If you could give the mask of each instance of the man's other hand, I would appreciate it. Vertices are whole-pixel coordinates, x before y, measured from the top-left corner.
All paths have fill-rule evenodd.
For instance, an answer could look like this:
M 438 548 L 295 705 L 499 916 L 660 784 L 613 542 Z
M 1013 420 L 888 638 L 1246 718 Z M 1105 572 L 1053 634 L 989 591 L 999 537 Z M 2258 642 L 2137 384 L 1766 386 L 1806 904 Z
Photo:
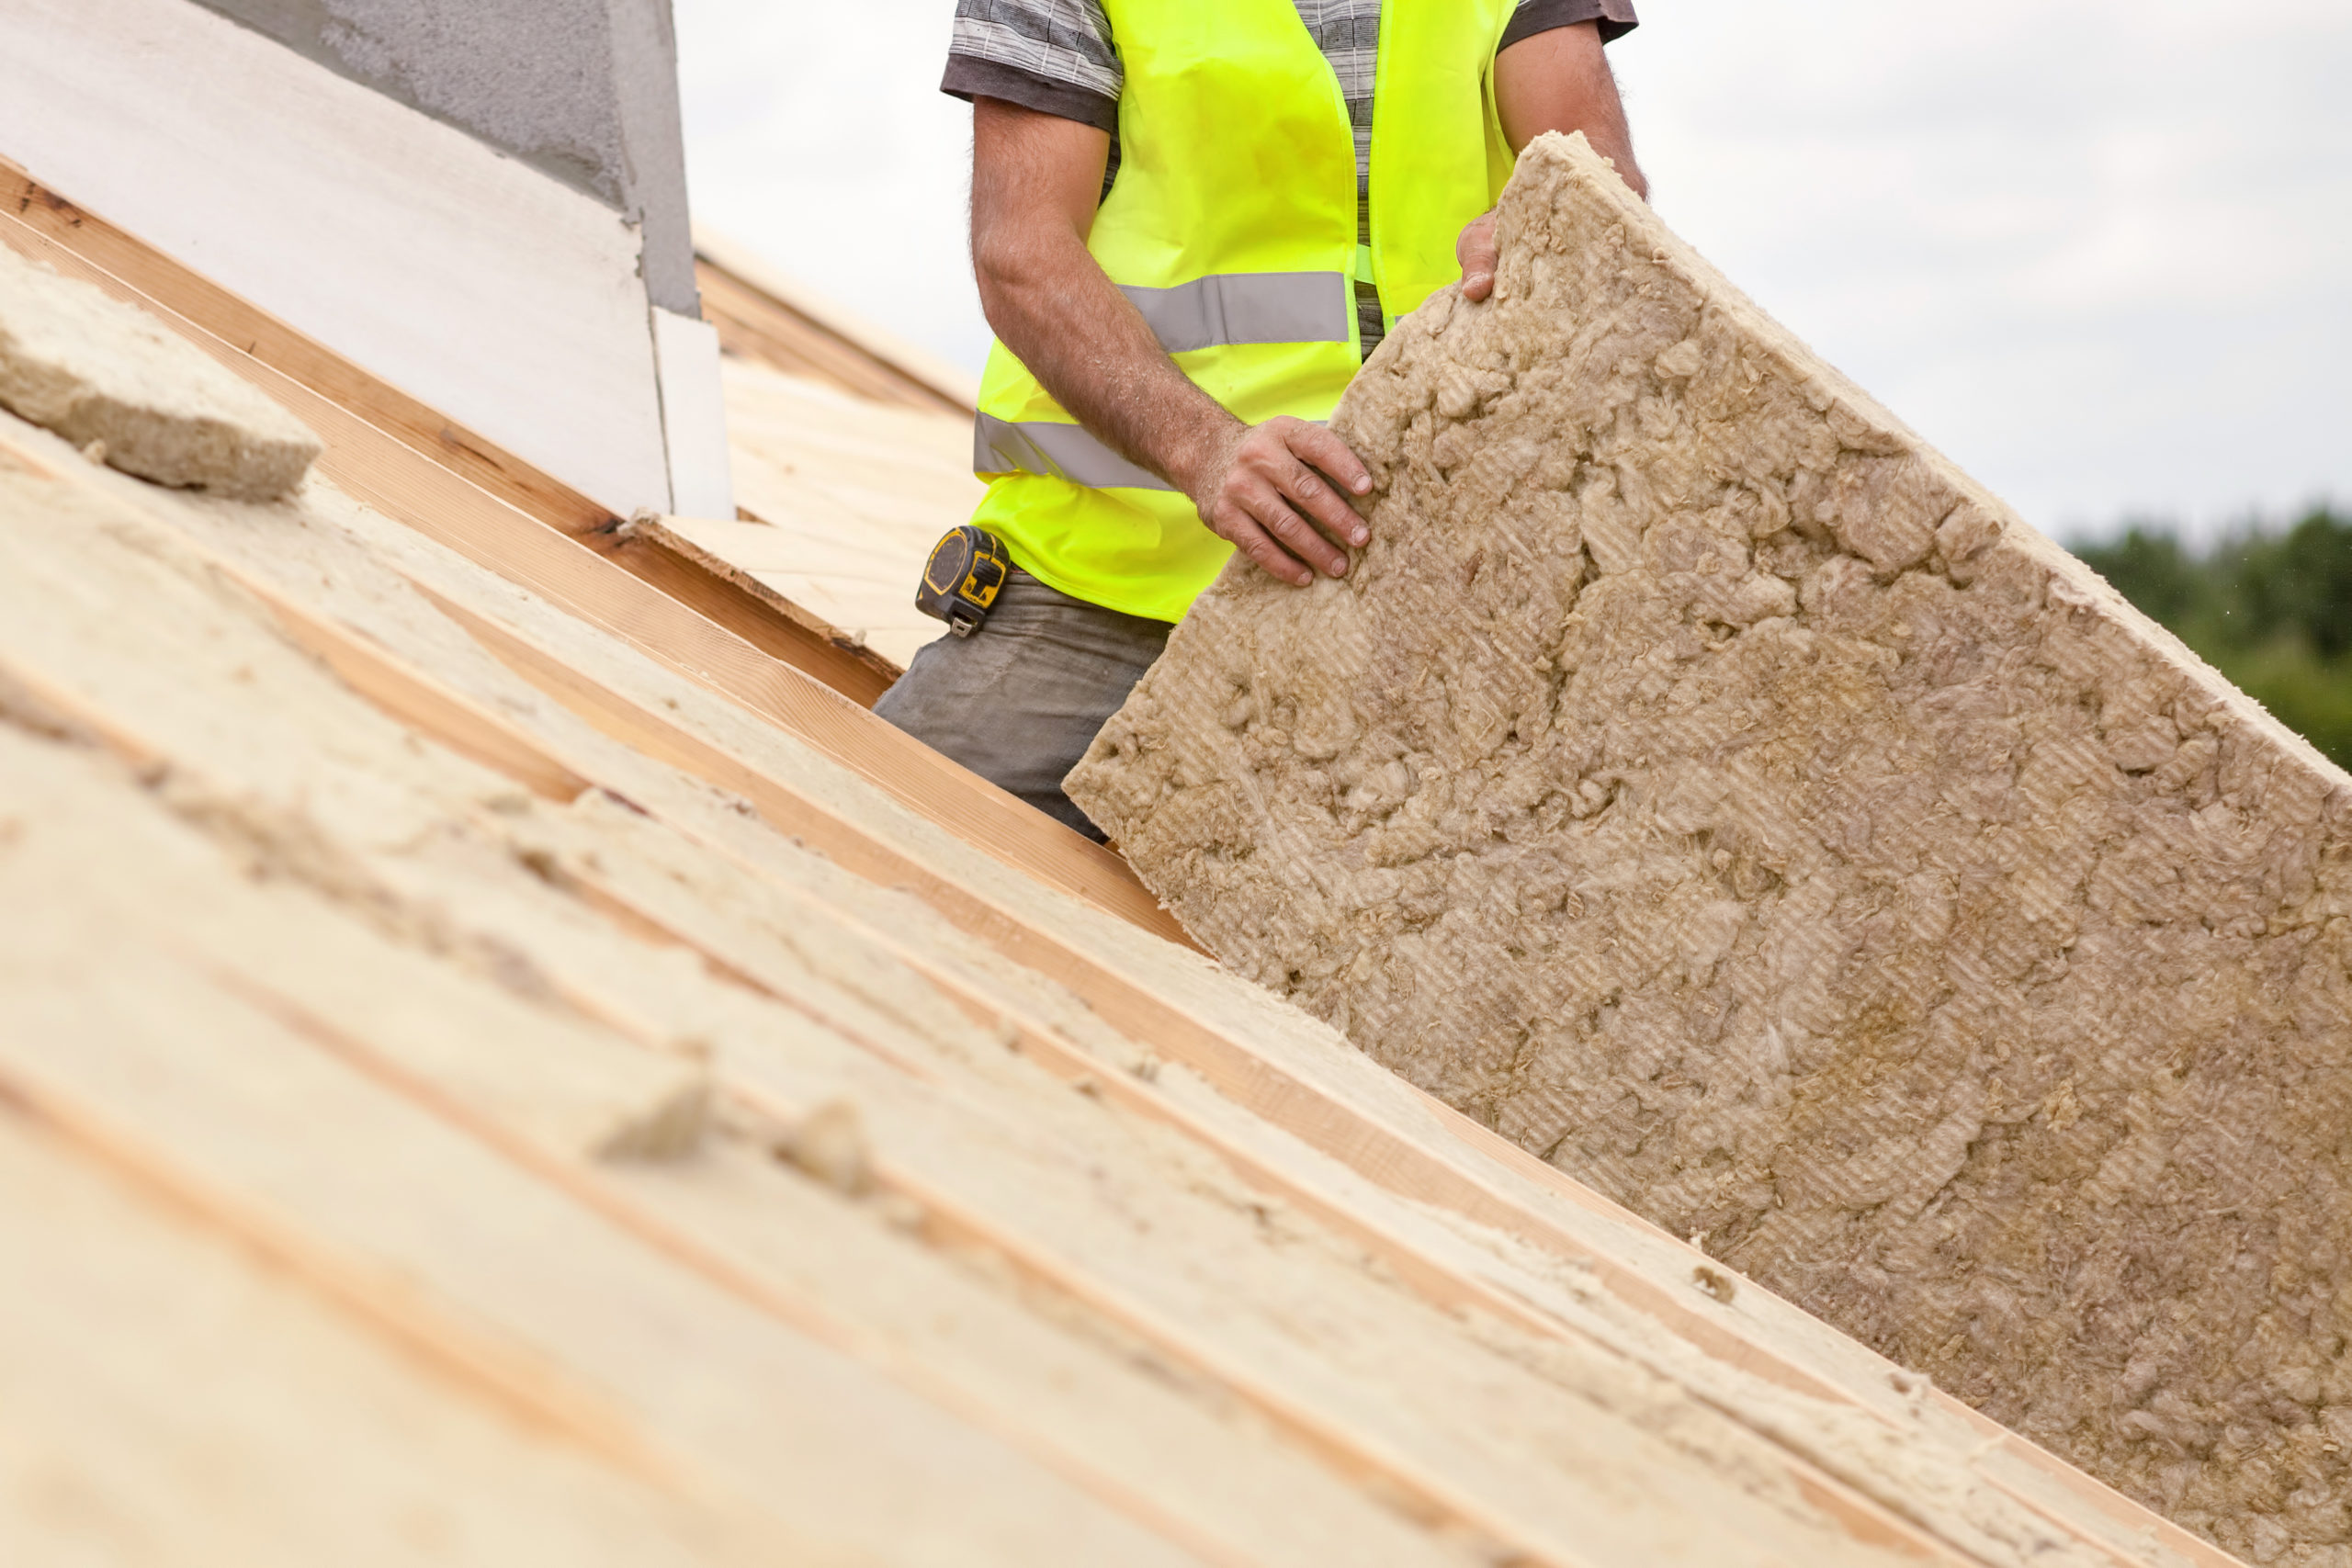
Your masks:
M 1207 526 L 1269 574 L 1298 587 L 1309 586 L 1317 571 L 1334 579 L 1345 576 L 1350 560 L 1341 545 L 1361 548 L 1370 541 L 1370 530 L 1346 497 L 1371 491 L 1372 476 L 1343 441 L 1322 425 L 1282 415 L 1253 427 L 1236 423 L 1204 444 L 1200 459 L 1177 475 Z
M 1496 213 L 1490 209 L 1467 224 L 1457 240 L 1457 258 L 1462 266 L 1461 298 L 1471 302 L 1483 301 L 1491 295 L 1499 254 L 1494 234 Z
M 1609 161 L 1634 194 L 1647 200 L 1648 185 L 1634 157 L 1622 104 L 1595 21 L 1537 32 L 1501 51 L 1496 61 L 1494 81 L 1497 105 L 1507 141 L 1515 155 L 1544 131 L 1583 131 L 1593 149 Z M 1457 240 L 1457 257 L 1463 268 L 1461 298 L 1475 303 L 1491 297 L 1498 256 L 1494 236 L 1495 214 L 1490 210 L 1469 222 Z

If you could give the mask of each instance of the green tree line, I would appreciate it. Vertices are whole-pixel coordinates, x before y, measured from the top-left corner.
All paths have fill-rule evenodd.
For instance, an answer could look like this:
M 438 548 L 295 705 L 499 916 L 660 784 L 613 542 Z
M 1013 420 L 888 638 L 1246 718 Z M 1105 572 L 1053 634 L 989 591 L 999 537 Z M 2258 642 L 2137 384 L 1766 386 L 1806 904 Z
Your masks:
M 2149 615 L 2165 625 L 2236 684 L 2338 763 L 2352 769 L 2352 516 L 2320 505 L 2286 528 L 2249 525 L 2199 552 L 2185 547 L 2171 528 L 2136 525 L 2109 543 L 2075 545 L 2075 552 Z

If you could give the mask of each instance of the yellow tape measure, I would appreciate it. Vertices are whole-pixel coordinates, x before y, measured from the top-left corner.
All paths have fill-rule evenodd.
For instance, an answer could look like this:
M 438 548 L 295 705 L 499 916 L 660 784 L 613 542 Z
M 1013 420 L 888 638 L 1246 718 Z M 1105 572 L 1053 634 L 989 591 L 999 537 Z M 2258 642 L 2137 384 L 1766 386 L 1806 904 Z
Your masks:
M 925 614 L 945 622 L 956 636 L 967 636 L 983 623 L 1012 570 L 1009 556 L 1001 538 L 975 525 L 964 525 L 950 531 L 935 546 L 926 564 L 915 604 Z

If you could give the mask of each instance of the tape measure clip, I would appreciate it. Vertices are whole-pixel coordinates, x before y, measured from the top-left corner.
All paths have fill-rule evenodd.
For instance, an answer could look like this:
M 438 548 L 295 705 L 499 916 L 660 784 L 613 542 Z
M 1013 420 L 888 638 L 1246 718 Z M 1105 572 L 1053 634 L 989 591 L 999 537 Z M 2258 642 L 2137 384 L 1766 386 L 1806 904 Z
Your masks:
M 1011 571 L 1010 557 L 1001 538 L 973 525 L 964 525 L 949 531 L 934 547 L 926 563 L 915 602 L 921 612 L 944 622 L 955 636 L 967 637 L 983 624 Z

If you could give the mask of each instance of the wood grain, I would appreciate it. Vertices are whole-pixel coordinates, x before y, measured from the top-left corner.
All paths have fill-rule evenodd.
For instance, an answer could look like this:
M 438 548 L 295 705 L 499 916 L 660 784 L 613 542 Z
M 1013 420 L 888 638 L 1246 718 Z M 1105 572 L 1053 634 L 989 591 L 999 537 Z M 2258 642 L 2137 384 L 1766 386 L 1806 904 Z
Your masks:
M 637 576 L 744 637 L 763 651 L 810 673 L 868 709 L 902 672 L 899 667 L 741 569 L 658 520 L 641 519 L 624 526 L 620 542 L 608 553 Z

